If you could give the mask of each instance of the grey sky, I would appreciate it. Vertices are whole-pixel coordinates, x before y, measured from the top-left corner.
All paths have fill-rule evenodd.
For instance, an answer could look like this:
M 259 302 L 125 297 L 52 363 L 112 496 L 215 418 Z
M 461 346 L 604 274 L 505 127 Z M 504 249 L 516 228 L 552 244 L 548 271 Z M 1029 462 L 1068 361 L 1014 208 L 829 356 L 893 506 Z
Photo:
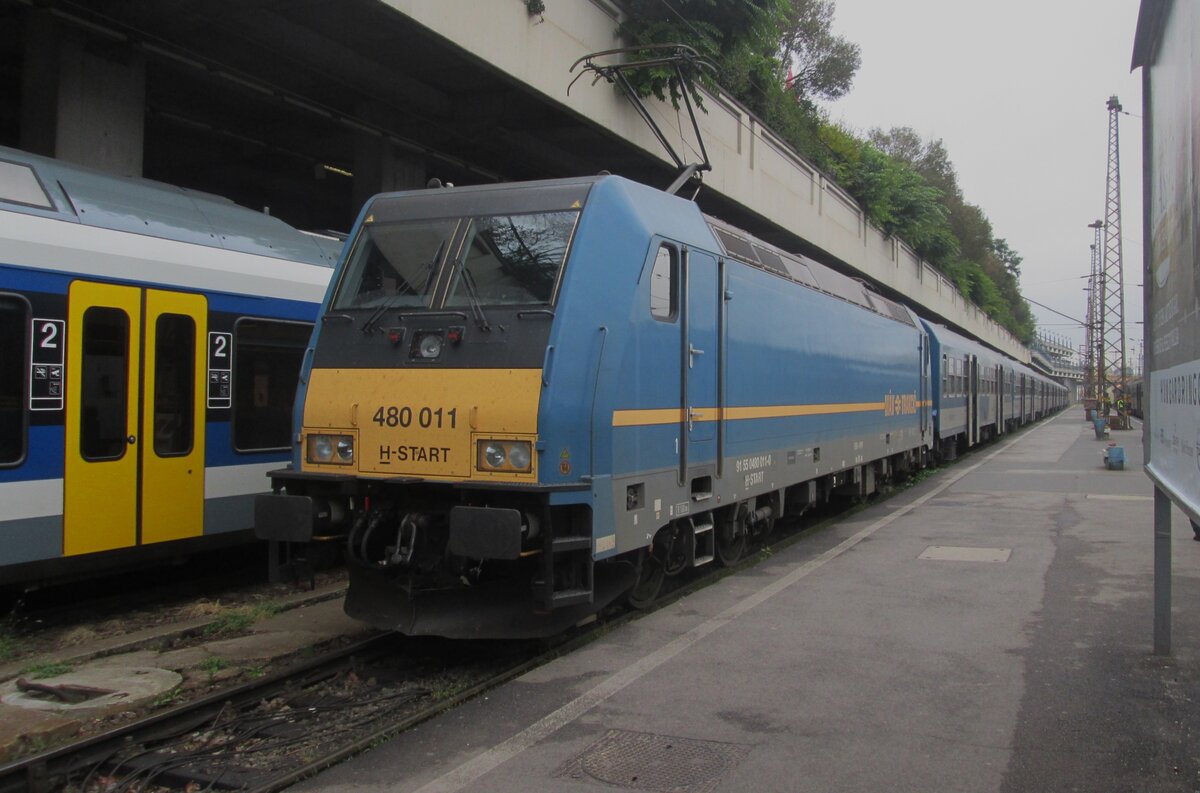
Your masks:
M 1023 256 L 1022 287 L 1025 296 L 1082 320 L 1086 309 L 1084 292 L 1093 232 L 1086 224 L 1103 217 L 1107 158 L 1107 97 L 1116 93 L 1127 113 L 1120 120 L 1122 212 L 1127 338 L 1141 339 L 1141 254 L 1141 72 L 1129 73 L 1138 0 L 909 0 L 903 3 L 880 0 L 836 0 L 834 31 L 861 46 L 862 64 L 850 95 L 827 105 L 831 118 L 863 133 L 872 127 L 912 126 L 925 140 L 942 138 L 957 170 L 966 200 L 983 208 L 995 232 Z M 1083 341 L 1083 329 L 1047 310 L 1030 304 L 1042 328 L 1070 338 L 1077 348 Z

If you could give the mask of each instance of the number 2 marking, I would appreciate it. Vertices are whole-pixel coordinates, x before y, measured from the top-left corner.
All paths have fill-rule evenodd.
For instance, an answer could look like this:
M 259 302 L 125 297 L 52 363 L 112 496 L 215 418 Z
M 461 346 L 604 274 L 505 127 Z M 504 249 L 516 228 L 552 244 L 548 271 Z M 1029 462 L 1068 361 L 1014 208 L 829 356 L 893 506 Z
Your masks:
M 50 349 L 58 349 L 58 344 L 56 341 L 59 331 L 58 325 L 53 322 L 44 322 L 41 326 L 40 331 L 43 335 L 39 345 L 41 348 Z
M 214 347 L 213 356 L 217 358 L 222 358 L 227 356 L 226 351 L 228 340 L 227 336 L 223 335 L 217 335 L 213 337 Z

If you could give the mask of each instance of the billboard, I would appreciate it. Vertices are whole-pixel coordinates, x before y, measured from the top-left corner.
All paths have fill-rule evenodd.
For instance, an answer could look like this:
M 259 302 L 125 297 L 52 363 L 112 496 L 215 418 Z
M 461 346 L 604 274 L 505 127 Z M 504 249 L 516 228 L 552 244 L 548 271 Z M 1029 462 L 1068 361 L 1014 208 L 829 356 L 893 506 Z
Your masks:
M 1142 0 L 1132 66 L 1143 68 L 1145 267 L 1144 273 L 1147 369 L 1146 418 L 1146 469 L 1153 481 L 1195 522 L 1200 520 L 1200 195 L 1200 38 L 1200 4 L 1187 0 Z

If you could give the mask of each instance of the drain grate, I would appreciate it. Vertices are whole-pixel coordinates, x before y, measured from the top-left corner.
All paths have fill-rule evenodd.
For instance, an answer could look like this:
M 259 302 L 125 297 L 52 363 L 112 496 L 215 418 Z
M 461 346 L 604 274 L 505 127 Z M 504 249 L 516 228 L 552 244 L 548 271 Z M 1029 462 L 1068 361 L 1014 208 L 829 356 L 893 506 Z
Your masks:
M 745 758 L 749 751 L 749 746 L 611 729 L 597 742 L 557 771 L 554 776 L 581 779 L 589 778 L 626 789 L 658 791 L 662 793 L 707 793 L 715 789 L 722 776 Z

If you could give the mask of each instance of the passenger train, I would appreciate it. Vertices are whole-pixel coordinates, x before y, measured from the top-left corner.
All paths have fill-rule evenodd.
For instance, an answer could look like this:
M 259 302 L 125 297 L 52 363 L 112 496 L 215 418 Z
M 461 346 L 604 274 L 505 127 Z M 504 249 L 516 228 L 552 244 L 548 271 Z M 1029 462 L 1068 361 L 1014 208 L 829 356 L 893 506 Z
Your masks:
M 939 459 L 950 460 L 956 458 L 959 452 L 991 440 L 1024 424 L 1044 417 L 1066 405 L 1067 392 L 1064 386 L 1034 370 L 938 324 L 921 319 L 931 344 L 935 405 L 933 419 L 936 453 Z
M 0 152 L 0 586 L 54 581 L 235 541 L 252 541 L 253 497 L 266 488 L 265 472 L 290 457 L 290 415 L 302 356 L 342 242 L 331 237 L 302 233 L 273 218 L 217 197 L 140 179 L 120 178 L 6 148 Z
M 271 474 L 274 493 L 257 498 L 255 528 L 261 538 L 303 543 L 316 534 L 345 533 L 350 574 L 346 613 L 383 629 L 458 637 L 538 636 L 561 631 L 622 597 L 639 606 L 654 599 L 665 577 L 693 567 L 738 560 L 755 532 L 835 495 L 867 496 L 888 479 L 1064 407 L 1066 391 L 1051 380 L 914 314 L 910 309 L 813 260 L 789 254 L 701 212 L 695 203 L 613 175 L 586 178 L 403 192 L 376 196 L 363 210 L 330 287 L 302 370 L 293 430 L 293 464 Z

